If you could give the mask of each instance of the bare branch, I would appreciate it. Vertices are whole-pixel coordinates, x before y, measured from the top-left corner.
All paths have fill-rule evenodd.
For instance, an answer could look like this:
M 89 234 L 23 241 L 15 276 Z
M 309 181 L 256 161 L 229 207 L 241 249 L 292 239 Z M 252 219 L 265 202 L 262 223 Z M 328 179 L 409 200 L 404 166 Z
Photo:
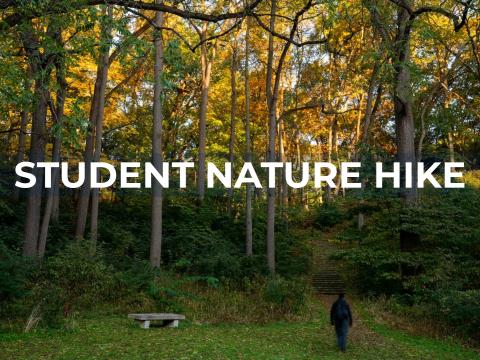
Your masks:
M 419 16 L 426 13 L 435 13 L 444 16 L 448 18 L 452 21 L 454 25 L 454 29 L 457 33 L 465 24 L 470 6 L 471 0 L 465 3 L 461 18 L 460 18 L 455 14 L 445 9 L 440 7 L 430 6 L 425 6 L 421 7 L 415 11 L 411 15 L 411 20 L 413 20 Z
M 220 33 L 216 35 L 206 38 L 198 43 L 194 46 L 193 46 L 191 50 L 194 52 L 199 47 L 204 43 L 208 42 L 215 39 L 222 37 L 225 35 L 226 35 L 232 31 L 240 26 L 243 20 L 244 19 L 239 19 L 241 20 L 237 20 L 232 26 Z
M 127 12 L 128 11 L 147 20 L 148 24 L 153 28 L 157 30 L 164 30 L 169 31 L 173 33 L 193 52 L 195 51 L 193 47 L 188 41 L 187 39 L 174 29 L 170 27 L 164 27 L 166 26 L 158 27 L 154 21 L 142 13 L 132 9 L 127 8 Z
M 73 1 L 67 4 L 63 2 L 50 1 L 37 8 L 29 10 L 27 14 L 20 8 L 15 8 L 16 2 L 12 0 L 0 3 L 0 9 L 13 9 L 14 13 L 8 16 L 1 22 L 0 27 L 6 28 L 15 26 L 23 21 L 53 14 L 60 14 L 82 9 L 89 6 L 102 5 L 113 5 L 141 10 L 146 10 L 159 11 L 175 15 L 187 19 L 193 19 L 217 23 L 229 19 L 241 18 L 252 12 L 263 0 L 255 0 L 243 9 L 237 12 L 215 13 L 206 13 L 181 9 L 177 7 L 165 4 L 147 3 L 142 1 L 122 0 L 81 0 Z
M 249 14 L 252 15 L 260 26 L 261 27 L 265 30 L 272 34 L 273 36 L 283 40 L 294 45 L 295 46 L 300 47 L 308 45 L 314 45 L 323 44 L 327 42 L 327 38 L 325 38 L 318 40 L 313 40 L 302 42 L 298 42 L 293 39 L 293 36 L 286 36 L 277 32 L 273 31 L 271 31 L 269 27 L 261 20 L 260 16 L 254 13 Z M 298 23 L 295 27 L 295 32 L 298 25 Z M 294 19 L 293 22 L 299 21 Z

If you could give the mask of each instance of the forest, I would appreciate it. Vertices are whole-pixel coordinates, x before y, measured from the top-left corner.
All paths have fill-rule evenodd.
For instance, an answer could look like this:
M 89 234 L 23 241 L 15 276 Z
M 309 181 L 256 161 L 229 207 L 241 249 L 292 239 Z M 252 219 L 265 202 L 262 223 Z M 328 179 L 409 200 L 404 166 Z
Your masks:
M 64 358 L 331 359 L 339 357 L 327 313 L 337 294 L 345 293 L 354 313 L 347 355 L 357 359 L 473 359 L 480 355 L 480 1 L 474 0 L 37 0 L 0 0 L 0 359 Z M 186 316 L 178 329 L 139 329 L 126 315 L 130 313 L 178 313 Z M 400 174 L 379 180 L 378 169 Z

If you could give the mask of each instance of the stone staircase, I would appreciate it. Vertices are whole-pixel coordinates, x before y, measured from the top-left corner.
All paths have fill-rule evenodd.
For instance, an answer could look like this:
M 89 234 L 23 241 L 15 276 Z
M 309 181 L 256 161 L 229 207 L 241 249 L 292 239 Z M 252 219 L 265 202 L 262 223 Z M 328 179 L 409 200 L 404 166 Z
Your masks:
M 324 294 L 333 295 L 345 292 L 346 288 L 345 283 L 339 272 L 338 264 L 333 260 L 329 259 L 330 254 L 334 248 L 328 241 L 323 239 L 316 241 L 315 245 L 314 258 L 314 267 L 315 271 L 312 277 L 312 287 L 320 294 Z

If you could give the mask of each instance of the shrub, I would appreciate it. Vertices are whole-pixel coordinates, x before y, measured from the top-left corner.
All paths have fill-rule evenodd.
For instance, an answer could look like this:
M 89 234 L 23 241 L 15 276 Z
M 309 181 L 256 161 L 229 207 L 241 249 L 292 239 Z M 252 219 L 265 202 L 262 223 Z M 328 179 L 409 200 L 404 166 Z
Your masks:
M 450 324 L 454 325 L 463 330 L 464 334 L 473 338 L 480 339 L 480 290 L 477 290 L 461 291 L 450 290 L 443 293 L 437 297 L 438 311 L 437 315 L 441 318 L 446 319 Z
M 71 242 L 64 250 L 46 260 L 41 268 L 33 292 L 35 301 L 41 305 L 44 323 L 50 326 L 57 326 L 61 324 L 62 317 L 68 317 L 76 309 L 88 309 L 103 301 L 112 299 L 114 284 L 113 269 L 105 264 L 99 252 L 92 254 L 89 242 Z
M 128 293 L 136 293 L 148 290 L 151 284 L 154 280 L 156 275 L 158 275 L 159 271 L 160 270 L 152 268 L 148 261 L 137 261 L 132 261 L 120 271 L 115 274 L 116 280 L 116 286 L 118 286 L 120 291 L 124 290 Z
M 23 297 L 28 294 L 28 287 L 29 277 L 34 266 L 33 262 L 29 260 L 17 255 L 6 247 L 1 241 L 0 243 L 0 302 L 11 301 L 15 299 Z
M 345 216 L 336 204 L 331 202 L 327 202 L 316 209 L 314 217 L 314 226 L 320 229 L 323 229 L 331 227 L 340 223 L 344 220 Z
M 276 267 L 278 274 L 286 278 L 292 278 L 304 275 L 309 272 L 311 268 L 312 258 L 311 248 L 302 234 L 295 234 L 294 232 L 284 233 L 278 232 L 276 235 Z M 266 259 L 264 261 L 266 264 Z
M 295 312 L 305 305 L 305 300 L 306 286 L 301 280 L 287 280 L 280 277 L 276 277 L 268 280 L 268 281 L 264 289 L 263 296 L 265 300 L 283 309 L 290 311 Z

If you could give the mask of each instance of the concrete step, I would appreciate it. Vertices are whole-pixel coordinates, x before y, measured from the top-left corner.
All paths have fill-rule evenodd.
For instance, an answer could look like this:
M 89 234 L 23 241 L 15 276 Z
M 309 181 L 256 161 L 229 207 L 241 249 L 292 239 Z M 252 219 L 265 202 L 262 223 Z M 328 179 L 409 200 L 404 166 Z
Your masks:
M 316 281 L 311 283 L 313 284 L 311 285 L 318 286 L 339 286 L 343 287 L 345 286 L 344 282 L 340 281 Z
M 330 256 L 334 250 L 334 245 L 324 241 L 321 241 L 316 244 L 315 259 L 315 268 L 316 272 L 313 276 L 311 281 L 312 287 L 319 293 L 324 294 L 335 295 L 346 291 L 346 287 L 345 283 L 340 275 L 338 263 L 334 260 L 330 259 Z
M 337 270 L 333 269 L 325 269 L 313 275 L 315 276 L 319 276 L 335 274 L 339 276 L 339 272 Z
M 341 277 L 332 275 L 333 276 L 331 276 L 314 277 L 311 282 L 320 281 L 338 281 L 343 282 L 343 279 Z
M 317 288 L 314 290 L 318 293 L 323 293 L 336 294 L 345 293 L 345 288 Z
M 341 293 L 345 293 L 345 291 L 344 289 L 340 290 L 334 290 L 329 289 L 325 290 L 317 290 L 317 293 L 321 294 L 330 295 L 337 295 Z
M 344 288 L 345 286 L 345 284 L 340 282 L 332 283 L 334 282 L 324 282 L 322 283 L 313 283 L 312 285 L 315 287 L 333 287 L 338 288 L 336 287 Z

